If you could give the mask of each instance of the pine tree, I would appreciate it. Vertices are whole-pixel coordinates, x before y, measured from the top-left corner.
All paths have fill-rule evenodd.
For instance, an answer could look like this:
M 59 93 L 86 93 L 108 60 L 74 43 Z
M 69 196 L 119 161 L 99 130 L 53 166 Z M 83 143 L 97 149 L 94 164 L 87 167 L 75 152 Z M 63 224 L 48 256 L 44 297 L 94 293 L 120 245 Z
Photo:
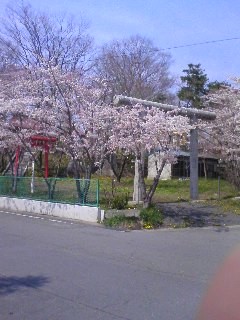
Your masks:
M 178 93 L 178 97 L 182 103 L 181 104 L 182 106 L 187 107 L 197 108 L 199 109 L 204 107 L 201 100 L 202 96 L 206 95 L 208 90 L 207 89 L 207 83 L 208 79 L 206 74 L 205 74 L 203 69 L 201 69 L 201 64 L 188 64 L 188 69 L 184 69 L 183 71 L 185 75 L 180 77 L 182 82 L 182 86 Z

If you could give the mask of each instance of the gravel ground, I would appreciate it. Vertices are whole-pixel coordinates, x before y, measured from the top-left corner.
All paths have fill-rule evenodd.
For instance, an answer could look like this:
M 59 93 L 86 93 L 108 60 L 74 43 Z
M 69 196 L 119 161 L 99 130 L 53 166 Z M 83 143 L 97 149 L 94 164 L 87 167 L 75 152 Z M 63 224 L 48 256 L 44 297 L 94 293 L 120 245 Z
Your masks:
M 164 220 L 163 227 L 171 227 L 175 228 L 180 227 L 193 227 L 216 226 L 223 227 L 227 226 L 236 225 L 240 225 L 240 215 L 235 215 L 237 214 L 223 212 L 218 208 L 207 204 L 202 202 L 185 202 L 181 203 L 170 203 L 158 204 L 158 206 L 162 211 L 164 215 Z

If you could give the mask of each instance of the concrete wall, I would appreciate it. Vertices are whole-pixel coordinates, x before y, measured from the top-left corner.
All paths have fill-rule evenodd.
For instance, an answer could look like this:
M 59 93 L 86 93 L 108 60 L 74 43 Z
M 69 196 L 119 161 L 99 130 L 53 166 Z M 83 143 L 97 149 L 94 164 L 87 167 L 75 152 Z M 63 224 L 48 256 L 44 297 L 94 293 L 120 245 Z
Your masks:
M 153 179 L 156 175 L 156 167 L 155 162 L 157 159 L 157 157 L 153 154 L 148 157 L 148 177 L 146 178 Z M 166 164 L 163 170 L 161 175 L 160 180 L 166 180 L 171 179 L 171 164 Z
M 93 222 L 102 221 L 104 214 L 100 209 L 96 207 L 92 207 L 75 205 L 56 203 L 46 202 L 33 200 L 13 198 L 4 197 L 0 197 L 0 209 L 3 210 L 25 212 L 49 215 L 65 218 L 80 220 L 89 222 Z

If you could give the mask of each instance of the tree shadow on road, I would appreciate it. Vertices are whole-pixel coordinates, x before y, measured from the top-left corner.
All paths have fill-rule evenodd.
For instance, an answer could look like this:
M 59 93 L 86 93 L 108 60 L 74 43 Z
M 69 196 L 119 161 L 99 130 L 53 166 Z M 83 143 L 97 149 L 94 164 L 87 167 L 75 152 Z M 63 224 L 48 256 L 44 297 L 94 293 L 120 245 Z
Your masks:
M 43 286 L 49 282 L 48 278 L 43 276 L 36 276 L 16 277 L 17 276 L 4 277 L 0 276 L 0 296 L 10 294 L 22 289 L 23 288 L 28 288 L 35 289 L 39 288 Z

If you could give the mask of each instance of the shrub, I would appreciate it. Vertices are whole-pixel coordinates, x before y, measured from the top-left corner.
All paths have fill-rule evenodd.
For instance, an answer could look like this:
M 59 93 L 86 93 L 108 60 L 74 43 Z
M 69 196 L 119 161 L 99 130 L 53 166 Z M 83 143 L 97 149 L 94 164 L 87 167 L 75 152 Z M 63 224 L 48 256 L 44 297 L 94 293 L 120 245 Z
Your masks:
M 104 222 L 105 226 L 110 227 L 120 228 L 129 229 L 140 229 L 140 227 L 141 227 L 139 223 L 138 218 L 134 217 L 126 217 L 122 215 L 117 215 L 110 218 L 104 220 Z
M 146 229 L 150 229 L 159 227 L 163 222 L 163 217 L 162 213 L 159 209 L 154 206 L 151 206 L 151 207 L 143 209 L 140 212 L 140 219 L 142 220 L 143 226 Z
M 125 217 L 120 215 L 115 215 L 117 216 L 114 216 L 110 218 L 104 220 L 104 224 L 107 226 L 111 227 L 115 227 L 120 225 L 125 221 Z
M 121 210 L 126 208 L 128 203 L 128 194 L 124 194 L 122 195 L 115 195 L 113 199 L 111 201 L 111 207 L 112 209 L 116 209 Z

